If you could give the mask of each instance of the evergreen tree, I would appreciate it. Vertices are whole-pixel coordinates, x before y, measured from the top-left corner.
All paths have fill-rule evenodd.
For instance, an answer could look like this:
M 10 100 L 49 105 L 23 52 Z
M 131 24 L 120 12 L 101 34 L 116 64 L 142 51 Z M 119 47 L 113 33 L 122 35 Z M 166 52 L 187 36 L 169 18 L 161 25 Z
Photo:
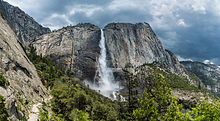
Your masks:
M 155 72 L 149 75 L 150 74 L 146 74 L 145 70 L 142 68 L 140 68 L 137 74 L 138 76 L 139 74 L 139 79 L 147 81 L 148 86 L 145 89 L 143 96 L 142 95 L 141 99 L 138 99 L 138 109 L 134 110 L 133 113 L 135 120 L 150 121 L 164 120 L 169 121 L 178 120 L 182 120 L 182 116 L 181 109 L 182 106 L 177 103 L 177 99 L 176 98 L 171 96 L 172 90 L 166 80 L 166 79 L 162 74 Z

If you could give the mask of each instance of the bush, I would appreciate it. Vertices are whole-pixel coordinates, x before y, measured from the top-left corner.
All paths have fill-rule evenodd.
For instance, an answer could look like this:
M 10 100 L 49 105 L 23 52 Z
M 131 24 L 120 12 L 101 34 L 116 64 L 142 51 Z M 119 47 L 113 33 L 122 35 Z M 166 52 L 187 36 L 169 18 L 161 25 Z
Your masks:
M 40 121 L 49 121 L 48 112 L 42 109 L 40 109 Z
M 74 121 L 89 121 L 89 114 L 83 111 L 77 109 L 73 109 L 75 110 L 72 110 L 69 116 L 69 120 L 70 119 Z
M 211 102 L 213 103 L 201 102 L 194 108 L 193 107 L 191 112 L 190 110 L 186 115 L 187 116 L 185 116 L 187 120 L 200 121 L 220 121 L 220 100 L 215 101 Z
M 5 105 L 5 98 L 4 97 L 0 95 L 0 120 L 3 121 L 7 121 L 7 119 L 9 116 L 6 110 Z
M 0 77 L 0 86 L 5 87 L 9 86 L 9 83 L 5 78 L 4 76 L 1 72 Z

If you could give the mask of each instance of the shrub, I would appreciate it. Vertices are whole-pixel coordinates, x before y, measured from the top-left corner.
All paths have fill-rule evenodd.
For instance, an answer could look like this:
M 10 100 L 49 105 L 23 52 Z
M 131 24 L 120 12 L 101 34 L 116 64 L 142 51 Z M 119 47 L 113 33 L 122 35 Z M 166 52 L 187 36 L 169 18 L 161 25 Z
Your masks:
M 83 111 L 77 109 L 73 109 L 75 110 L 72 110 L 69 116 L 69 119 L 75 121 L 89 121 L 89 114 Z
M 5 78 L 3 74 L 1 72 L 0 77 L 0 86 L 5 87 L 6 87 L 10 84 L 9 83 Z
M 6 110 L 5 105 L 5 98 L 4 97 L 0 95 L 0 120 L 3 121 L 7 121 L 7 119 L 9 116 Z
M 212 103 L 202 102 L 198 104 L 194 109 L 193 107 L 191 112 L 190 110 L 186 115 L 187 120 L 200 121 L 220 121 L 220 100 L 216 100 L 218 101 L 213 101 Z

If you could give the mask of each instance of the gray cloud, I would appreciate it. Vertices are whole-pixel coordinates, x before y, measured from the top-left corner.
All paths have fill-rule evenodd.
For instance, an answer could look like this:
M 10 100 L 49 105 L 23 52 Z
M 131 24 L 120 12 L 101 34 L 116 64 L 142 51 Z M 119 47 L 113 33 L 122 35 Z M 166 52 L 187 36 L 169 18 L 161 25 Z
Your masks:
M 40 23 L 53 29 L 57 29 L 70 24 L 72 25 L 83 22 L 89 22 L 102 27 L 111 22 L 127 22 L 131 23 L 142 22 L 148 22 L 161 40 L 165 47 L 183 58 L 188 58 L 200 61 L 209 60 L 220 66 L 220 33 L 220 0 L 187 0 L 183 1 L 171 0 L 166 1 L 162 0 L 5 0 L 12 4 L 18 6 L 26 12 Z

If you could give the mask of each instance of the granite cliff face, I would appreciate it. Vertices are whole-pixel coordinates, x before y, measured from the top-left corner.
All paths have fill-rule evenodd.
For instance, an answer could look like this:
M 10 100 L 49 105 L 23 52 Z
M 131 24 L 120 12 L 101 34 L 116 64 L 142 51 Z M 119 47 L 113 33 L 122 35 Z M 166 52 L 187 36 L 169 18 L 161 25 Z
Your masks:
M 29 60 L 19 42 L 16 36 L 7 23 L 7 22 L 0 17 L 0 73 L 3 73 L 7 81 L 11 84 L 7 87 L 1 87 L 0 85 L 0 94 L 6 98 L 6 104 L 7 110 L 10 116 L 9 120 L 11 120 L 15 121 L 20 120 L 24 117 L 24 113 L 20 109 L 19 111 L 18 104 L 20 108 L 21 109 L 25 111 L 28 112 L 29 109 L 23 105 L 18 101 L 19 99 L 28 100 L 31 102 L 33 101 L 40 100 L 46 95 L 46 92 L 42 84 L 34 66 Z
M 100 29 L 96 26 L 91 24 L 77 24 L 79 25 L 66 27 L 48 34 L 43 35 L 36 38 L 32 40 L 33 42 L 31 43 L 36 49 L 37 54 L 44 56 L 48 56 L 49 57 L 58 63 L 70 70 L 74 70 L 75 72 L 76 77 L 83 79 L 93 80 L 95 75 L 97 66 L 96 61 L 98 58 L 100 50 L 99 46 L 99 42 L 101 38 L 101 33 Z
M 164 49 L 160 41 L 155 34 L 151 28 L 149 24 L 145 23 L 130 24 L 128 23 L 111 23 L 106 26 L 104 30 L 106 41 L 106 45 L 108 54 L 109 66 L 113 68 L 115 69 L 113 70 L 119 70 L 125 68 L 127 64 L 130 64 L 135 67 L 145 64 L 149 64 L 155 62 L 170 69 L 169 70 L 173 73 L 175 73 L 180 75 L 187 76 L 186 71 L 182 65 L 179 62 L 175 55 L 173 54 L 169 51 Z
M 1 13 L 3 17 L 8 23 L 17 36 L 21 43 L 24 43 L 30 39 L 30 38 L 38 36 L 43 34 L 51 32 L 50 31 L 50 29 L 48 28 L 43 27 L 39 24 L 31 17 L 17 7 L 15 7 L 4 1 L 0 0 L 0 15 Z
M 106 43 L 107 55 L 107 66 L 112 68 L 117 81 L 122 80 L 123 75 L 124 71 L 123 70 L 126 66 L 130 64 L 135 67 L 145 64 L 149 64 L 155 62 L 162 66 L 163 66 L 173 73 L 186 77 L 193 84 L 197 85 L 197 82 L 191 80 L 184 67 L 179 62 L 175 55 L 169 51 L 164 49 L 160 41 L 152 30 L 149 24 L 145 23 L 130 24 L 128 23 L 112 23 L 107 25 L 104 29 L 104 34 Z M 100 28 L 91 24 L 78 24 L 80 25 L 66 27 L 62 29 L 55 31 L 51 33 L 40 36 L 33 39 L 30 44 L 36 48 L 37 54 L 50 57 L 58 63 L 65 66 L 67 69 L 74 70 L 77 77 L 81 79 L 86 79 L 93 80 L 98 74 L 96 73 L 97 67 L 97 60 L 100 54 L 99 42 L 101 38 Z
M 205 64 L 200 62 L 184 61 L 182 62 L 180 62 L 184 65 L 187 70 L 193 73 L 200 78 L 206 87 L 208 89 L 215 93 L 220 94 L 220 68 L 217 66 L 209 64 Z

